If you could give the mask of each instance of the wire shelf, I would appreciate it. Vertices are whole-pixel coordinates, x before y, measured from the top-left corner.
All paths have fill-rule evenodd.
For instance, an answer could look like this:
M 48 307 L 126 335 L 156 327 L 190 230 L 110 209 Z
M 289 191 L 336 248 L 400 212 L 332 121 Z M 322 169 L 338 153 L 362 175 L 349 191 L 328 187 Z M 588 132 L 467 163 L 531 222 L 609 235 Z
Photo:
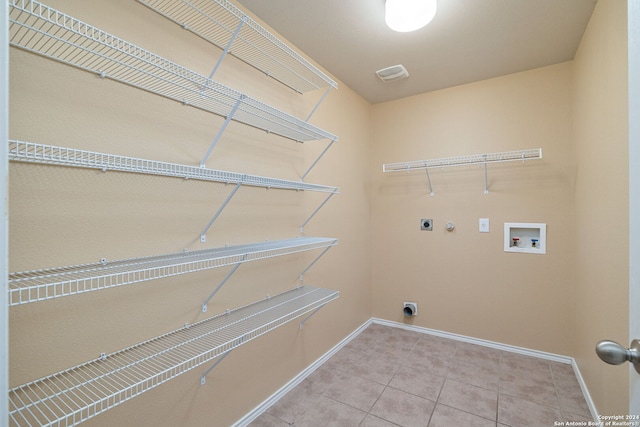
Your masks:
M 228 1 L 222 0 L 184 0 L 180 1 L 154 0 L 137 0 L 141 3 L 184 28 L 223 50 L 228 49 L 231 54 L 298 92 L 304 92 L 328 86 L 337 88 L 337 83 L 289 47 L 283 42 Z M 237 37 L 233 35 L 239 27 Z
M 252 304 L 226 312 L 186 327 L 61 372 L 9 390 L 9 414 L 11 426 L 71 426 L 76 425 L 215 358 L 222 356 L 234 349 L 300 316 L 318 309 L 339 296 L 339 292 L 310 286 L 301 286 Z
M 9 273 L 9 306 L 24 304 L 142 282 L 231 265 L 243 262 L 260 260 L 338 245 L 338 240 L 333 238 L 305 237 L 298 237 L 292 239 L 241 245 L 148 257 L 103 262 L 56 268 Z
M 9 160 L 14 161 L 98 169 L 105 171 L 111 170 L 165 176 L 216 182 L 228 184 L 232 183 L 267 188 L 314 191 L 319 192 L 338 193 L 339 189 L 335 187 L 307 183 L 300 181 L 293 181 L 192 166 L 144 159 L 56 146 L 13 140 L 9 140 L 9 149 L 8 154 Z
M 469 165 L 515 161 L 524 161 L 542 158 L 542 148 L 525 150 L 472 155 L 426 160 L 392 163 L 383 165 L 383 172 L 402 172 L 432 168 L 442 168 Z
M 99 75 L 224 117 L 233 115 L 233 120 L 297 141 L 303 142 L 324 139 L 337 140 L 336 136 L 223 85 L 99 29 L 33 0 L 9 0 L 10 45 Z

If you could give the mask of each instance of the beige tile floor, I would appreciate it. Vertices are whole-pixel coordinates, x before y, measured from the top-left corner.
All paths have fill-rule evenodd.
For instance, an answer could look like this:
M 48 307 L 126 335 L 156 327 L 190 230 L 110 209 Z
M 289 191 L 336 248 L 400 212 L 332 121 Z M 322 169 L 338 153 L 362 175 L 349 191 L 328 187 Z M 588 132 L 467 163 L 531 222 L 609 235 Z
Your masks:
M 558 363 L 449 339 L 377 324 L 372 324 L 253 422 L 250 427 L 318 426 L 359 427 L 455 427 L 460 426 L 483 427 L 498 427 L 553 426 L 556 421 L 592 421 L 588 407 L 571 365 Z

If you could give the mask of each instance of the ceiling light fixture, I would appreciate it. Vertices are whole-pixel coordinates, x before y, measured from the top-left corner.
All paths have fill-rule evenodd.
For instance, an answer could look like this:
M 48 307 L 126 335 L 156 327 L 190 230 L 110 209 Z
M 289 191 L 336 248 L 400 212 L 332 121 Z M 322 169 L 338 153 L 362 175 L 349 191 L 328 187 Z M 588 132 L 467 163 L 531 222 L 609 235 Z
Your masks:
M 425 26 L 434 18 L 437 8 L 437 0 L 386 0 L 385 7 L 385 21 L 388 27 L 397 32 L 408 32 L 417 30 Z

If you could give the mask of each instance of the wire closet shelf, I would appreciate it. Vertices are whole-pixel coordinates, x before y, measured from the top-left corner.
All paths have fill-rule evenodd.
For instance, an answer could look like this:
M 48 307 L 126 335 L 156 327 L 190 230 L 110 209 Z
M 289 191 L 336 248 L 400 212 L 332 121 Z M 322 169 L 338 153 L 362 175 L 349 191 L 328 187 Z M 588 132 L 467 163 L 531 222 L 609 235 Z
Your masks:
M 147 174 L 217 182 L 227 184 L 237 184 L 268 188 L 336 193 L 340 192 L 337 187 L 253 175 L 158 161 L 77 149 L 15 140 L 8 140 L 8 154 L 9 160 L 13 161 L 85 168 Z
M 52 8 L 32 0 L 9 0 L 10 45 L 99 75 L 223 117 L 232 117 L 235 121 L 300 142 L 328 139 L 336 142 L 337 136 L 223 85 L 197 73 Z
M 9 305 L 11 306 L 47 300 L 77 294 L 174 276 L 241 263 L 265 259 L 317 249 L 328 248 L 337 245 L 338 240 L 334 238 L 306 237 L 298 237 L 292 239 L 232 246 L 156 256 L 113 261 L 108 261 L 64 267 L 12 273 L 9 274 Z
M 221 49 L 226 50 L 234 56 L 296 91 L 301 93 L 325 87 L 337 88 L 337 83 L 267 30 L 228 1 L 222 0 L 186 0 L 178 1 L 156 0 L 137 0 L 141 3 L 182 27 Z
M 462 156 L 424 160 L 383 164 L 383 172 L 405 172 L 415 170 L 421 170 L 431 168 L 442 168 L 471 165 L 482 165 L 488 163 L 495 163 L 515 161 L 524 161 L 542 158 L 542 148 L 530 149 L 524 150 Z
M 542 148 L 534 149 L 473 155 L 406 162 L 383 164 L 383 172 L 410 172 L 413 170 L 425 170 L 428 181 L 430 195 L 434 197 L 434 192 L 431 183 L 429 169 L 434 168 L 442 168 L 473 165 L 480 165 L 484 166 L 484 194 L 489 194 L 489 188 L 487 174 L 487 164 L 494 163 L 520 161 L 524 162 L 528 160 L 542 159 Z
M 92 361 L 9 390 L 9 408 L 10 426 L 71 426 L 76 425 L 215 358 L 225 355 L 232 350 L 306 313 L 313 312 L 339 296 L 339 292 L 305 285 L 245 306 L 229 311 L 109 355 L 104 355 Z

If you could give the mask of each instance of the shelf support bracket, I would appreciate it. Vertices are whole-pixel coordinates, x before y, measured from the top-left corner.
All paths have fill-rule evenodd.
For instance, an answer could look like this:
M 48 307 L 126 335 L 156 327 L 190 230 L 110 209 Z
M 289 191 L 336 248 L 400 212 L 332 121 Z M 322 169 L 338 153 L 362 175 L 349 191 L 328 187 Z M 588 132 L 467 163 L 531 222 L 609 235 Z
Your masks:
M 317 103 L 305 120 L 305 122 L 308 122 L 310 119 L 312 115 L 313 115 L 320 105 L 324 100 L 331 90 L 333 86 L 329 86 Z
M 243 25 L 246 21 L 247 17 L 243 16 L 238 25 L 227 44 L 215 65 L 208 78 L 210 81 L 217 71 L 217 70 L 226 56 L 229 52 Z M 205 86 L 203 90 L 207 87 Z
M 206 384 L 206 377 L 218 364 L 224 360 L 228 354 L 230 354 L 231 350 L 230 350 L 225 353 L 210 367 L 201 375 L 200 381 L 200 385 L 202 386 Z
M 241 261 L 235 264 L 235 265 L 217 286 L 203 302 L 202 305 L 202 313 L 207 313 L 207 307 L 208 303 L 213 297 L 230 278 L 243 263 L 246 259 L 246 254 L 244 254 Z
M 300 321 L 299 326 L 299 330 L 302 330 L 305 322 L 311 318 L 314 315 L 322 308 L 326 305 L 326 303 L 321 305 L 315 309 L 307 316 L 302 320 Z
M 430 194 L 430 196 L 434 197 L 434 192 L 432 188 L 432 184 L 430 179 L 429 168 L 428 168 L 425 163 L 425 169 L 428 182 Z
M 309 173 L 315 166 L 328 150 L 335 142 L 335 140 L 331 140 L 331 141 L 318 157 L 313 163 L 302 176 L 301 179 L 303 181 Z
M 221 213 L 236 193 L 242 184 L 239 181 L 231 192 L 206 226 L 202 231 L 200 235 L 200 240 L 202 243 L 206 242 L 206 233 L 217 219 Z
M 299 278 L 301 284 L 302 284 L 305 272 L 306 273 L 323 255 L 333 246 L 328 246 L 300 273 Z
M 484 161 L 483 159 L 484 167 L 484 183 L 485 185 L 484 190 L 484 194 L 488 194 L 489 193 L 488 188 L 487 169 L 487 154 L 483 155 Z
M 220 139 L 236 112 L 240 105 L 246 97 L 246 95 L 242 94 L 235 104 L 230 112 L 227 116 L 223 124 L 217 133 L 214 139 L 209 147 L 200 163 L 201 168 L 206 168 L 206 162 L 214 148 Z
M 325 199 L 315 210 L 300 227 L 300 231 L 302 235 L 304 232 L 304 228 L 317 213 L 329 200 L 332 196 L 336 194 L 337 190 L 335 190 L 329 194 Z

